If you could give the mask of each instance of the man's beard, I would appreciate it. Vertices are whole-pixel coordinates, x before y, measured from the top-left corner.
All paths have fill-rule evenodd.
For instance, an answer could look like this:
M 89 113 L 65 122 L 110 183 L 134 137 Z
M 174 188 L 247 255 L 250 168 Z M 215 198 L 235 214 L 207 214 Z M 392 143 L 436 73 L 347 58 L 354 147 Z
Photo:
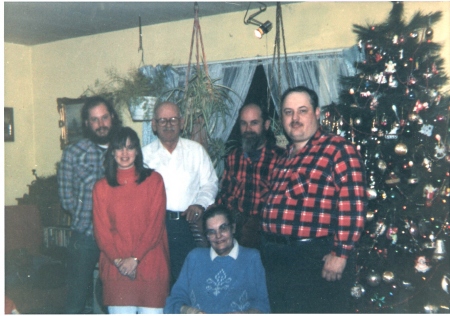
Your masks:
M 89 128 L 88 131 L 88 138 L 93 142 L 100 145 L 104 145 L 108 144 L 111 138 L 111 135 L 114 128 L 112 125 L 111 128 L 103 127 L 98 128 L 97 131 L 98 131 L 102 129 L 107 129 L 108 131 L 108 133 L 104 136 L 98 136 L 96 132 Z
M 242 135 L 242 145 L 244 152 L 248 152 L 247 153 L 255 151 L 265 143 L 266 138 L 265 131 L 262 131 L 260 135 L 254 132 L 244 132 Z

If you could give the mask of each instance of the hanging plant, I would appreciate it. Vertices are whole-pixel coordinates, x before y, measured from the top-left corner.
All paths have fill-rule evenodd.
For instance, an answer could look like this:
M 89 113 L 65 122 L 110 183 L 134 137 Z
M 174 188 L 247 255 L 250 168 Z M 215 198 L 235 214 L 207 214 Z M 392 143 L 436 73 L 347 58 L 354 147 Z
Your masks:
M 204 50 L 198 16 L 198 4 L 195 2 L 195 14 L 193 32 L 192 36 L 190 54 L 186 74 L 185 88 L 175 88 L 169 92 L 167 99 L 179 105 L 185 120 L 182 137 L 197 141 L 204 146 L 211 158 L 215 168 L 226 153 L 226 149 L 225 142 L 216 136 L 219 121 L 221 119 L 224 127 L 226 124 L 226 117 L 230 114 L 229 109 L 229 105 L 232 101 L 230 94 L 233 90 L 218 83 L 219 79 L 212 79 L 209 75 L 208 67 Z M 194 48 L 194 38 L 196 43 L 196 66 L 193 72 L 190 71 L 192 53 Z M 202 56 L 202 65 L 200 65 L 200 56 Z M 199 52 L 199 46 L 201 46 L 201 52 Z
M 155 75 L 151 77 L 147 77 L 137 68 L 132 68 L 124 75 L 120 74 L 114 67 L 107 69 L 106 73 L 108 80 L 104 82 L 96 80 L 93 86 L 89 86 L 83 93 L 82 96 L 87 97 L 95 95 L 99 95 L 111 100 L 119 113 L 120 113 L 126 108 L 130 110 L 133 120 L 151 120 L 153 112 L 153 107 L 162 94 L 166 91 L 166 87 L 164 79 L 164 69 L 171 66 L 167 65 L 155 71 Z M 133 117 L 136 110 L 140 113 L 140 117 Z

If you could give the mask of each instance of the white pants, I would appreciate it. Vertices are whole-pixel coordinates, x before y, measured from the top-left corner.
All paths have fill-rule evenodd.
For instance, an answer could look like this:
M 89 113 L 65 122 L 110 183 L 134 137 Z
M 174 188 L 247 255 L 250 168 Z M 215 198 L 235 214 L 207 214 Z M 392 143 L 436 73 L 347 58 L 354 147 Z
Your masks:
M 138 307 L 140 306 L 108 306 L 108 310 L 109 314 L 163 314 L 163 308 L 140 307 Z

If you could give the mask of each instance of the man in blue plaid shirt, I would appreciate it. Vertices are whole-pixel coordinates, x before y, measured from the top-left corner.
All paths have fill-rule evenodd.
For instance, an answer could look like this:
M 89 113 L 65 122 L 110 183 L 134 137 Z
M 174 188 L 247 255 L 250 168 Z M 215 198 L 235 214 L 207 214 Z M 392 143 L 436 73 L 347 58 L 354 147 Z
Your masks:
M 99 257 L 99 250 L 93 235 L 92 208 L 92 192 L 94 184 L 104 176 L 103 160 L 112 132 L 121 126 L 121 122 L 112 105 L 106 99 L 99 97 L 88 98 L 82 109 L 81 114 L 83 128 L 84 138 L 77 142 L 68 146 L 63 152 L 57 175 L 59 195 L 63 209 L 71 214 L 71 237 L 68 249 L 68 277 L 67 281 L 68 289 L 65 312 L 71 314 L 85 313 L 86 300 L 89 295 L 92 299 L 92 287 L 93 273 Z

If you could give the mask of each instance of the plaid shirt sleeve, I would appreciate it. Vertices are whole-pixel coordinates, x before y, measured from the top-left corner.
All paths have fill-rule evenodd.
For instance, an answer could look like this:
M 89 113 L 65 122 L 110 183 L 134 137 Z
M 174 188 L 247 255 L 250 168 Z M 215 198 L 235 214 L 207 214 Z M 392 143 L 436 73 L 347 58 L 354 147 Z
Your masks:
M 342 150 L 337 152 L 334 159 L 335 182 L 339 188 L 337 205 L 338 211 L 338 221 L 337 230 L 334 235 L 334 246 L 332 250 L 337 256 L 344 257 L 348 257 L 349 252 L 353 249 L 354 245 L 359 239 L 364 226 L 367 202 L 366 199 L 366 182 L 364 168 L 362 161 L 358 152 L 354 146 L 350 144 L 345 144 Z
M 221 205 L 223 204 L 226 205 L 230 196 L 231 182 L 231 177 L 230 162 L 234 157 L 235 156 L 231 154 L 226 158 L 225 163 L 224 170 L 220 184 L 219 191 L 219 192 L 216 199 L 216 204 Z
M 63 209 L 70 212 L 73 217 L 73 212 L 76 207 L 74 195 L 74 189 L 72 184 L 73 174 L 73 163 L 72 159 L 73 157 L 68 150 L 64 150 L 61 161 L 59 164 L 57 175 L 58 185 L 58 191 L 60 199 Z

